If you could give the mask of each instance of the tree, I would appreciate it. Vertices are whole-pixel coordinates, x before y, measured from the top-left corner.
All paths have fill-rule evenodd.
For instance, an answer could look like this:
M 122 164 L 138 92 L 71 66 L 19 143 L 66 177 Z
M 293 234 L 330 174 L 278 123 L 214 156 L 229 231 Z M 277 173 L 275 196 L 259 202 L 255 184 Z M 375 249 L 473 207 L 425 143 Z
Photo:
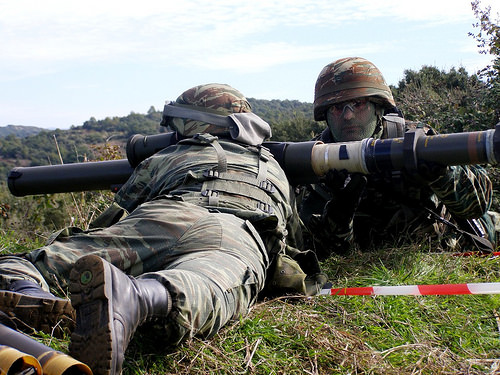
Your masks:
M 404 78 L 399 82 L 398 87 L 392 87 L 395 100 L 407 119 L 425 122 L 440 132 L 445 133 L 490 129 L 495 123 L 490 108 L 486 106 L 483 99 L 489 91 L 486 84 L 475 74 L 469 75 L 463 67 L 457 69 L 453 68 L 447 72 L 431 66 L 423 66 L 420 71 L 404 70 Z
M 469 33 L 469 35 L 475 38 L 479 49 L 479 53 L 492 55 L 493 59 L 492 64 L 488 65 L 478 73 L 481 78 L 485 79 L 489 89 L 489 94 L 484 99 L 493 112 L 498 122 L 500 115 L 500 37 L 499 14 L 495 20 L 491 20 L 491 7 L 481 8 L 479 0 L 474 0 L 471 4 L 475 15 L 478 20 L 473 26 L 480 29 L 477 34 Z

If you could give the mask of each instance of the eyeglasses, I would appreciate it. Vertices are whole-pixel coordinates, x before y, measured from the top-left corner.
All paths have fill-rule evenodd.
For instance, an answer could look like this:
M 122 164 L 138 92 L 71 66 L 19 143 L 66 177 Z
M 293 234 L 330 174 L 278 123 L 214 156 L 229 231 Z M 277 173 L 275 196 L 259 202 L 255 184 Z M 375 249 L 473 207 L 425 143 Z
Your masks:
M 355 99 L 342 102 L 334 104 L 329 108 L 329 111 L 331 111 L 336 114 L 338 114 L 343 113 L 346 107 L 350 109 L 353 112 L 357 111 L 364 110 L 369 102 L 369 100 L 365 98 L 361 98 L 359 99 Z

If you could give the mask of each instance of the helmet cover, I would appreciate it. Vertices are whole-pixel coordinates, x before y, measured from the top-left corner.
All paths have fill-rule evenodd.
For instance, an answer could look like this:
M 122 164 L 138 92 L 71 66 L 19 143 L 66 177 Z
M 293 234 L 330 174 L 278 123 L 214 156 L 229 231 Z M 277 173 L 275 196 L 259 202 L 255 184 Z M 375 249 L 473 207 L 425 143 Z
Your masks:
M 245 113 L 252 112 L 250 104 L 241 92 L 226 84 L 219 84 L 214 83 L 196 86 L 185 91 L 176 99 L 176 103 L 180 104 L 191 109 L 226 116 L 236 113 Z M 229 135 L 229 129 L 205 122 L 180 118 L 172 117 L 167 120 L 167 125 L 184 136 L 192 136 L 198 133 L 209 133 L 215 135 Z
M 314 113 L 314 117 L 316 121 L 326 120 L 325 115 L 326 111 L 332 104 L 363 97 L 370 97 L 371 100 L 378 102 L 386 108 L 394 108 L 395 104 L 392 93 L 379 69 L 372 63 L 364 58 L 356 57 L 350 57 L 337 60 L 325 66 L 320 73 L 315 84 Z

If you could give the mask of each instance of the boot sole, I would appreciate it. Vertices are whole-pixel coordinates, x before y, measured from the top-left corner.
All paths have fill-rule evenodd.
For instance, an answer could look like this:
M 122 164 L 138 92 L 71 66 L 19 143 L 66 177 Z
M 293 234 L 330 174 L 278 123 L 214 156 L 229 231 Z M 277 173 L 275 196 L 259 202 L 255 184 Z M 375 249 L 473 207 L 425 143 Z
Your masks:
M 112 292 L 106 288 L 111 285 L 110 273 L 100 257 L 92 255 L 79 258 L 70 274 L 70 284 L 71 302 L 76 311 L 76 327 L 72 334 L 69 349 L 71 355 L 89 366 L 95 374 L 112 374 L 115 367 L 113 361 L 113 344 L 112 340 L 113 334 L 113 316 L 112 307 L 109 301 L 112 297 Z
M 53 334 L 58 337 L 62 336 L 65 328 L 72 330 L 75 325 L 75 311 L 69 300 L 59 299 L 42 298 L 9 291 L 2 290 L 0 293 L 0 310 L 6 314 L 16 325 L 18 329 L 29 332 L 34 329 L 42 331 L 48 334 Z

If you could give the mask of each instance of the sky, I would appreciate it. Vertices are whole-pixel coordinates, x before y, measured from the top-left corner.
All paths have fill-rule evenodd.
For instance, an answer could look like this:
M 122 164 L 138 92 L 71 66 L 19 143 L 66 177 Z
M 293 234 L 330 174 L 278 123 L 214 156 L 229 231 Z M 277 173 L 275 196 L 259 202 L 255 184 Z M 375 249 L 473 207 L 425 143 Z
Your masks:
M 348 0 L 256 0 L 239 2 L 224 0 L 119 0 L 87 0 L 83 1 L 53 0 L 0 0 L 0 126 L 21 125 L 63 129 L 81 125 L 92 117 L 98 120 L 108 117 L 125 116 L 131 113 L 146 113 L 151 106 L 161 111 L 166 100 L 174 100 L 187 88 L 206 83 L 226 83 L 241 91 L 245 96 L 258 99 L 287 99 L 313 103 L 315 81 L 322 68 L 337 59 L 350 56 L 364 57 L 374 63 L 382 72 L 388 84 L 397 85 L 407 69 L 418 70 L 425 65 L 448 71 L 452 68 L 464 67 L 471 74 L 490 63 L 491 56 L 479 54 L 476 41 L 467 33 L 480 31 L 472 25 L 477 22 L 469 0 Z M 481 0 L 481 7 L 492 6 L 492 19 L 497 19 L 500 5 L 492 0 Z

